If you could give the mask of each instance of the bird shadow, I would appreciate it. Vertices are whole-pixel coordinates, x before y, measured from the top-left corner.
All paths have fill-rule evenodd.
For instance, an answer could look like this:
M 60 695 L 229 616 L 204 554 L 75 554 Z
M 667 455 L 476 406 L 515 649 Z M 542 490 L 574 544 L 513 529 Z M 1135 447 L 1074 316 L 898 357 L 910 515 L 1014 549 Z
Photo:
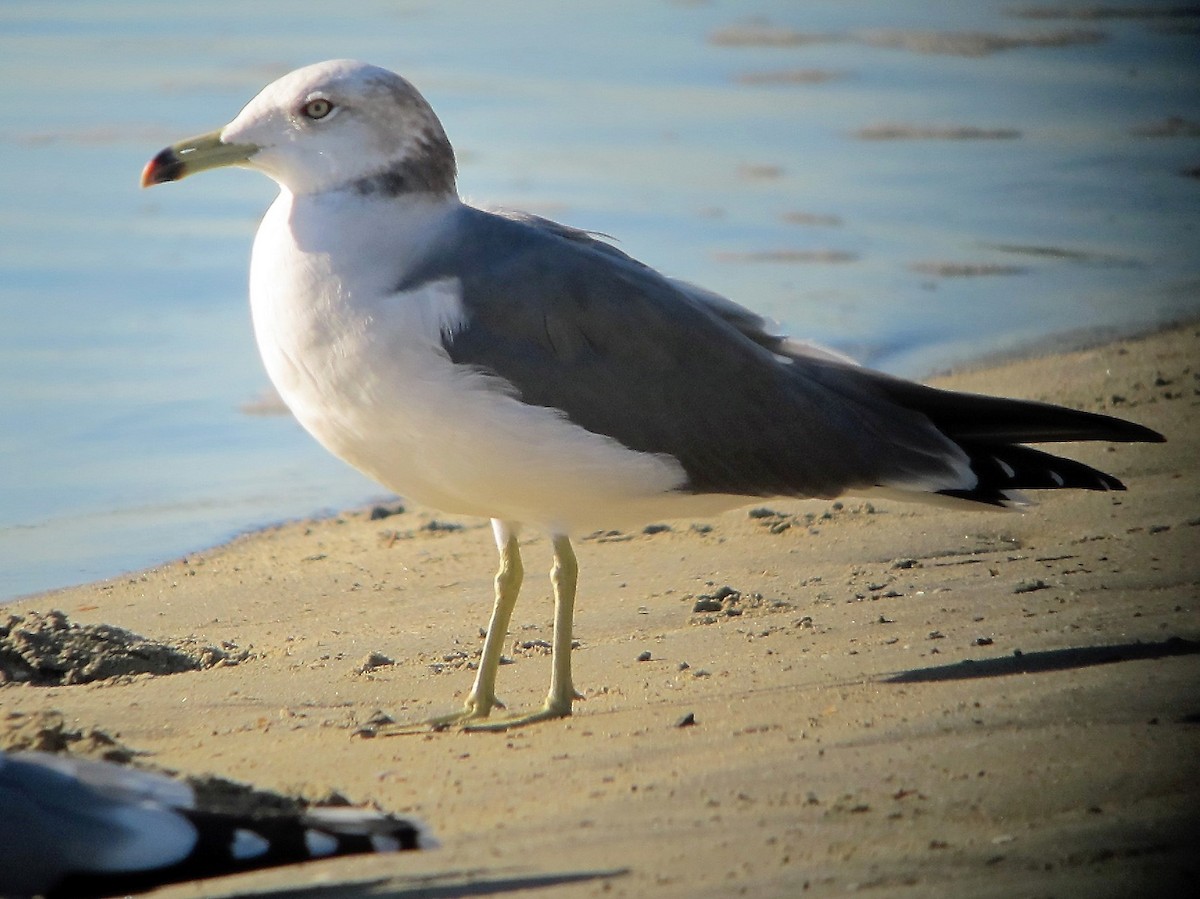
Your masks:
M 630 873 L 628 868 L 606 870 L 500 876 L 488 876 L 484 871 L 451 871 L 411 877 L 388 877 L 330 884 L 319 884 L 234 894 L 227 899 L 355 899 L 452 899 L 496 896 L 524 890 L 556 888 L 576 883 L 620 877 Z
M 945 665 L 912 669 L 900 672 L 884 679 L 884 683 L 911 683 L 949 681 L 1066 670 L 1119 662 L 1153 659 L 1200 653 L 1200 642 L 1172 636 L 1164 641 L 1147 643 L 1140 642 L 1060 649 L 1025 653 L 1018 651 L 1010 656 L 979 660 L 968 659 Z

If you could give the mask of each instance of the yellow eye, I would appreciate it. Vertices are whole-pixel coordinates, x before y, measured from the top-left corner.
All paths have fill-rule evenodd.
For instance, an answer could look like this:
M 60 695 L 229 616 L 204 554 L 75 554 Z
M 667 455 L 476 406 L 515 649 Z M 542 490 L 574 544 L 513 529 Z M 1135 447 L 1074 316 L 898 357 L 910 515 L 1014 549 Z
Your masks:
M 331 102 L 322 98 L 316 98 L 305 103 L 301 109 L 301 113 L 307 118 L 313 120 L 319 120 L 325 118 L 333 110 L 333 106 Z

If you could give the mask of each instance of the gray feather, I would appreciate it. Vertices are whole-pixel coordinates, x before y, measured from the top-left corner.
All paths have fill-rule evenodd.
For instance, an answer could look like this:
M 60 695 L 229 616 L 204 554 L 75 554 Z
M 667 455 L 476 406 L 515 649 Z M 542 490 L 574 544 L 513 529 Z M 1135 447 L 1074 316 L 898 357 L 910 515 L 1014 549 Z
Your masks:
M 587 234 L 537 219 L 504 217 L 464 207 L 456 225 L 401 288 L 407 289 L 432 279 L 454 277 L 461 282 L 467 322 L 445 340 L 452 361 L 487 371 L 513 386 L 524 403 L 554 408 L 585 429 L 612 437 L 631 449 L 674 457 L 688 474 L 687 490 L 747 495 L 833 496 L 855 487 L 933 479 L 960 486 L 964 455 L 922 416 L 886 400 L 850 365 L 844 378 L 826 378 L 829 355 L 780 357 L 788 342 L 766 332 L 762 319 L 726 300 L 666 278 Z
M 407 290 L 431 280 L 454 277 L 461 285 L 466 321 L 443 341 L 452 362 L 485 371 L 525 403 L 555 409 L 581 428 L 614 438 L 629 449 L 676 458 L 688 475 L 685 490 L 751 496 L 833 497 L 848 491 L 881 487 L 942 492 L 985 502 L 1001 502 L 1004 492 L 994 476 L 978 479 L 973 460 L 1017 443 L 1062 440 L 1162 440 L 1154 431 L 1117 419 L 1046 404 L 943 391 L 862 368 L 837 354 L 772 333 L 764 319 L 717 294 L 665 277 L 591 234 L 528 215 L 491 213 L 465 206 L 428 255 L 398 288 Z

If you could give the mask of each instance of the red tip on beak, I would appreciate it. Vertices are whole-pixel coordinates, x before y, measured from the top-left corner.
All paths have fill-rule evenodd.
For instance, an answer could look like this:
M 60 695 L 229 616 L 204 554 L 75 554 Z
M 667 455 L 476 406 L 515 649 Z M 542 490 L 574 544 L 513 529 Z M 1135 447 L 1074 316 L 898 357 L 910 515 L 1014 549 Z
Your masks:
M 142 172 L 140 183 L 143 188 L 170 181 L 178 180 L 183 175 L 184 165 L 173 148 L 165 148 L 146 164 Z
M 143 189 L 158 183 L 155 177 L 156 163 L 153 159 L 144 166 L 141 174 L 140 185 Z

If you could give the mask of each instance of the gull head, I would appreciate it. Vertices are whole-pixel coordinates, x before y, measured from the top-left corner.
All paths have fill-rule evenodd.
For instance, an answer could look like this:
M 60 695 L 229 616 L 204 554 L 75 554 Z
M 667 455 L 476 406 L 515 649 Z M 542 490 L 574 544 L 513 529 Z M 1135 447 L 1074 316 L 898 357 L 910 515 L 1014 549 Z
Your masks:
M 227 126 L 165 148 L 146 165 L 141 181 L 143 187 L 180 179 L 196 172 L 224 166 L 240 166 L 260 170 L 295 195 L 349 189 L 365 195 L 452 194 L 455 190 L 455 162 L 452 148 L 432 108 L 408 81 L 387 69 L 351 60 L 333 60 L 297 69 L 265 87 Z

